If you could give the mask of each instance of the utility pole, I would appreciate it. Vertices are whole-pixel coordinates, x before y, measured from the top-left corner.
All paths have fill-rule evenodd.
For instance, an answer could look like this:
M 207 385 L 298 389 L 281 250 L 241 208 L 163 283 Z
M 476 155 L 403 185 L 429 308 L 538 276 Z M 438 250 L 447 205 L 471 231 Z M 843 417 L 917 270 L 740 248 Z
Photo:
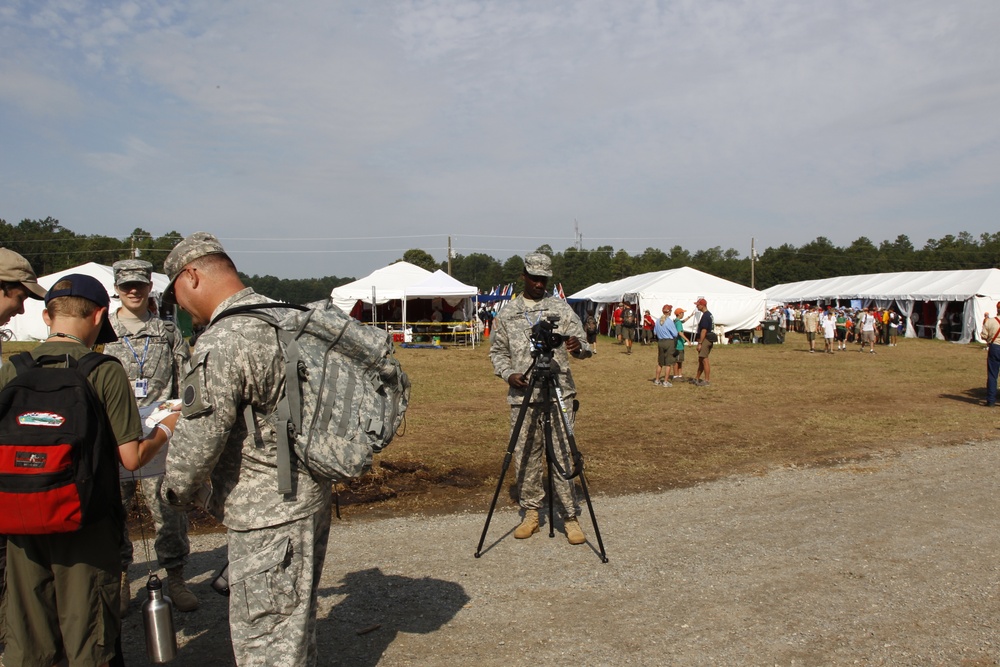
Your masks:
M 448 237 L 448 251 L 447 249 L 448 257 L 448 261 L 447 265 L 448 269 L 448 275 L 451 276 L 452 274 L 452 242 L 450 234 Z
M 751 251 L 750 255 L 751 263 L 751 288 L 755 290 L 755 263 L 757 258 L 755 250 L 755 240 L 752 236 L 751 243 Z

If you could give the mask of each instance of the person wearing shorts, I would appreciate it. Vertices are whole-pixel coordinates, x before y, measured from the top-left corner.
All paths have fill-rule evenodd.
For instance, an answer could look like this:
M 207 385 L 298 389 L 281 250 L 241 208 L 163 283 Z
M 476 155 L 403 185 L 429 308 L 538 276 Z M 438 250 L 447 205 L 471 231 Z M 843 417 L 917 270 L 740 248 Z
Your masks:
M 695 340 L 697 344 L 699 364 L 693 383 L 697 386 L 710 386 L 710 367 L 709 356 L 714 345 L 708 334 L 714 333 L 714 319 L 712 315 L 707 309 L 707 301 L 703 298 L 699 298 L 695 304 L 697 309 L 701 314 L 697 328 Z
M 668 304 L 663 306 L 662 315 L 654 324 L 653 333 L 657 339 L 657 362 L 653 384 L 657 386 L 671 387 L 671 370 L 675 362 L 674 354 L 676 346 L 677 331 L 676 326 L 670 315 L 672 306 Z
M 870 308 L 865 308 L 860 318 L 859 323 L 861 331 L 861 352 L 864 352 L 864 347 L 868 344 L 870 353 L 874 354 L 874 347 L 876 336 L 876 316 L 872 313 Z
M 638 322 L 638 315 L 629 303 L 623 303 L 621 318 L 622 323 L 621 332 L 621 336 L 626 346 L 627 354 L 631 354 L 633 341 L 635 336 L 636 326 Z

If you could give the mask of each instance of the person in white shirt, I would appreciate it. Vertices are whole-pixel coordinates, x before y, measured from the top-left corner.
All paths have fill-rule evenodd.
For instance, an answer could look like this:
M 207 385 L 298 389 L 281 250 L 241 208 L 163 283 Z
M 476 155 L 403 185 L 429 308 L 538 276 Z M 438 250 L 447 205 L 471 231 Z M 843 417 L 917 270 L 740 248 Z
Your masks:
M 825 352 L 833 354 L 833 342 L 836 335 L 836 318 L 832 308 L 828 307 L 821 320 L 821 325 L 823 330 L 825 347 Z

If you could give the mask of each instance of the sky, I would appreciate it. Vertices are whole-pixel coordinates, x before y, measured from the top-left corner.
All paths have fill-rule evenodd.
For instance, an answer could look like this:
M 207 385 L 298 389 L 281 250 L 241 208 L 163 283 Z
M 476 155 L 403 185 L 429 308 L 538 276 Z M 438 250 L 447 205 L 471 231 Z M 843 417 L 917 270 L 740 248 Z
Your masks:
M 420 247 L 442 262 L 450 244 L 455 254 L 486 253 L 502 261 L 547 243 L 556 250 L 610 246 L 636 254 L 647 248 L 736 248 L 740 253 L 825 238 L 842 247 L 865 235 L 876 244 L 906 234 L 916 247 L 947 234 L 1000 232 L 1000 3 L 990 0 L 647 0 L 425 0 L 291 0 L 177 1 L 0 0 L 0 217 L 10 223 L 52 217 L 76 233 L 126 237 L 138 227 L 155 235 L 209 231 L 218 236 L 243 272 L 287 278 L 363 276 Z

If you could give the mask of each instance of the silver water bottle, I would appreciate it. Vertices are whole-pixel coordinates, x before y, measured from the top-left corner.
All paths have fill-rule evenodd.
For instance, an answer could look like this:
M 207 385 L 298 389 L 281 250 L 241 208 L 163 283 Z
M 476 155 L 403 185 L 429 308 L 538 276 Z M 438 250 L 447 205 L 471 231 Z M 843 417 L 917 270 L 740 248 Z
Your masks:
M 150 574 L 146 587 L 148 598 L 143 604 L 142 613 L 144 624 L 148 659 L 155 664 L 167 663 L 175 657 L 177 651 L 176 638 L 172 614 L 172 603 L 169 597 L 164 595 L 161 580 L 154 574 Z

